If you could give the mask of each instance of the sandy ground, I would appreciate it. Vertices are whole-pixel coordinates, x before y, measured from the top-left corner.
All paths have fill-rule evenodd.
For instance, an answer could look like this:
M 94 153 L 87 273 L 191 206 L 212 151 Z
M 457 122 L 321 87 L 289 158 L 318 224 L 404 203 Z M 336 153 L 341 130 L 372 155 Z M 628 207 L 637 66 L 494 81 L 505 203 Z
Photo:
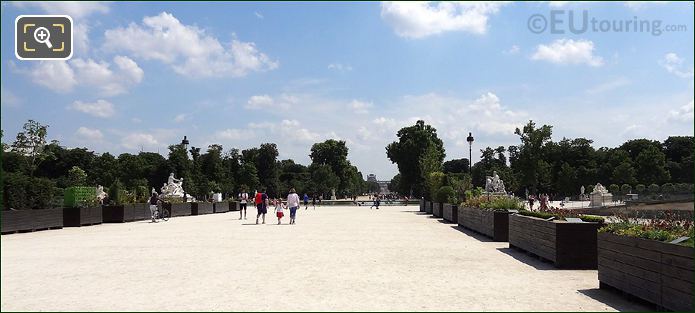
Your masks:
M 145 222 L 113 224 L 1 236 L 1 311 L 69 310 L 228 311 L 232 310 L 265 311 L 325 310 L 332 311 L 433 311 L 603 311 L 652 309 L 629 301 L 614 292 L 598 290 L 597 271 L 556 270 L 548 264 L 508 248 L 508 243 L 496 243 L 416 211 L 416 206 L 385 207 L 378 211 L 362 207 L 326 207 L 299 211 L 297 225 L 273 225 L 275 218 L 269 216 L 267 225 L 253 225 L 253 217 L 239 222 L 237 212 L 193 217 L 180 217 L 156 224 Z

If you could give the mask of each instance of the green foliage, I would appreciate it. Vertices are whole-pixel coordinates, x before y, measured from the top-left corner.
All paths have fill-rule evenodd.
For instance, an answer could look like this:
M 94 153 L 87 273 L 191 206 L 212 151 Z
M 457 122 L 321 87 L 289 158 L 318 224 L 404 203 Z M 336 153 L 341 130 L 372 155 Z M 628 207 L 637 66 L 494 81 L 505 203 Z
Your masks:
M 608 188 L 609 192 L 610 192 L 615 195 L 618 195 L 620 192 L 620 186 L 616 184 L 610 184 Z
M 571 212 L 571 210 L 563 209 L 551 208 L 545 211 L 531 211 L 524 209 L 520 210 L 518 214 L 526 216 L 530 216 L 544 219 L 548 219 L 552 217 L 559 221 L 564 220 L 570 217 L 579 218 L 585 222 L 590 222 L 603 224 L 606 220 L 603 218 L 598 216 L 586 215 L 581 215 Z
M 45 151 L 48 125 L 43 125 L 33 120 L 28 120 L 23 126 L 23 131 L 18 133 L 15 141 L 12 145 L 12 151 L 25 156 L 29 176 L 33 176 L 34 172 L 38 166 L 48 155 Z
M 68 175 L 68 182 L 69 180 L 68 186 L 82 186 L 86 184 L 87 176 L 87 175 L 81 168 L 77 166 L 74 166 L 69 170 Z
M 646 189 L 646 186 L 643 184 L 637 184 L 635 188 L 638 194 L 643 194 Z
M 322 194 L 330 194 L 332 189 L 337 188 L 340 182 L 339 178 L 332 170 L 329 165 L 321 165 L 313 164 L 309 167 L 309 171 L 311 174 L 311 180 L 314 185 L 315 191 Z
M 492 197 L 489 201 L 482 201 L 479 207 L 483 209 L 495 210 L 499 211 L 516 210 L 523 210 L 524 206 L 520 199 L 513 197 L 501 196 Z M 480 197 L 485 198 L 485 195 Z
M 399 172 L 401 175 L 401 188 L 405 190 L 412 190 L 415 197 L 419 197 L 425 194 L 427 187 L 424 183 L 429 172 L 430 168 L 423 168 L 421 162 L 425 154 L 429 151 L 430 157 L 426 158 L 427 167 L 438 162 L 441 164 L 445 156 L 445 152 L 442 141 L 438 138 L 436 129 L 420 120 L 414 125 L 400 129 L 397 134 L 398 140 L 391 143 L 386 147 L 387 157 L 394 163 L 398 165 Z
M 65 189 L 64 198 L 64 205 L 67 207 L 74 207 L 78 206 L 82 204 L 91 204 L 96 202 L 96 188 L 89 186 L 73 186 Z
M 620 192 L 625 195 L 626 194 L 628 194 L 632 192 L 632 186 L 629 184 L 623 184 L 620 188 Z
M 456 200 L 456 195 L 452 187 L 450 186 L 441 186 L 437 191 L 435 195 L 434 199 L 436 202 L 445 203 L 456 203 L 457 199 Z
M 469 171 L 469 160 L 466 158 L 463 158 L 459 159 L 455 159 L 447 161 L 443 163 L 443 169 L 444 173 L 450 174 L 451 173 L 468 173 Z
M 34 208 L 41 209 L 49 208 L 53 207 L 53 200 L 55 189 L 55 183 L 48 179 L 44 178 L 33 178 L 22 173 L 3 173 L 3 209 L 7 209 L 11 208 L 18 209 L 30 209 Z
M 123 204 L 125 199 L 123 197 L 124 188 L 122 182 L 121 184 L 120 180 L 116 179 L 108 189 L 108 193 L 109 201 L 114 204 L 118 205 L 119 204 Z
M 695 242 L 691 239 L 695 238 L 695 234 L 692 220 L 679 217 L 671 212 L 666 212 L 663 217 L 646 220 L 639 220 L 628 218 L 624 216 L 619 216 L 619 222 L 609 224 L 601 228 L 598 232 L 605 232 L 620 235 L 640 238 L 668 242 L 681 237 L 691 237 L 688 241 L 681 243 L 683 245 L 693 246 Z
M 437 193 L 441 187 L 445 184 L 446 176 L 443 172 L 433 172 L 427 175 L 426 185 L 428 189 L 427 197 L 425 198 L 431 199 L 435 199 Z
M 675 192 L 675 188 L 673 184 L 671 183 L 666 183 L 661 186 L 661 192 L 665 194 L 672 194 Z
M 650 186 L 649 184 L 648 190 L 649 194 L 650 194 L 654 195 L 659 193 L 660 189 L 659 185 L 655 184 L 651 184 Z

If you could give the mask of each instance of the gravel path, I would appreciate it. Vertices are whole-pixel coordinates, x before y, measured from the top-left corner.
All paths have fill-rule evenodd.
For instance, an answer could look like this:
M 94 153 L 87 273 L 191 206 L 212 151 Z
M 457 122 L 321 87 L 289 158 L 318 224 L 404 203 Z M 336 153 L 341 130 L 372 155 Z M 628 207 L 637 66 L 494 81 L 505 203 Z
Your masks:
M 299 211 L 296 225 L 274 225 L 275 218 L 269 214 L 266 225 L 254 225 L 253 217 L 239 222 L 237 212 L 191 217 L 179 217 L 155 225 L 145 221 L 7 235 L 1 236 L 1 311 L 73 310 L 182 311 L 298 311 L 393 311 L 603 311 L 652 309 L 631 302 L 613 292 L 598 290 L 597 271 L 556 270 L 548 264 L 508 248 L 508 243 L 496 243 L 415 211 L 417 206 L 370 209 L 363 207 L 324 207 Z

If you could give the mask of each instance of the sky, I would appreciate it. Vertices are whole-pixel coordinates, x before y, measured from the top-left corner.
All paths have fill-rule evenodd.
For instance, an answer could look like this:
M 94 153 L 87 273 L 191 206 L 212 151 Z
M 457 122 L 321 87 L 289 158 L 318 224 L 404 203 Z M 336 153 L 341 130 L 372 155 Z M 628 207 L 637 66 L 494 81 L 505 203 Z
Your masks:
M 169 145 L 179 143 L 185 134 L 196 148 L 221 143 L 227 152 L 231 148 L 245 149 L 267 142 L 277 143 L 280 157 L 308 165 L 311 144 L 332 138 L 346 141 L 350 160 L 363 172 L 388 181 L 398 170 L 386 157 L 385 146 L 396 139 L 397 130 L 423 119 L 436 128 L 446 150 L 446 160 L 468 157 L 467 133 L 474 134 L 473 162 L 480 158 L 480 149 L 519 144 L 514 129 L 532 121 L 553 126 L 553 140 L 582 137 L 592 139 L 595 147 L 616 147 L 628 139 L 645 138 L 660 140 L 676 135 L 693 135 L 693 2 L 623 2 L 427 3 L 361 2 L 357 3 L 93 2 L 1 2 L 1 123 L 5 136 L 2 141 L 10 144 L 28 118 L 50 125 L 48 137 L 67 147 L 85 147 L 98 153 L 136 153 L 142 150 L 167 154 Z M 14 19 L 21 14 L 68 14 L 74 21 L 74 54 L 69 61 L 19 61 L 14 54 Z

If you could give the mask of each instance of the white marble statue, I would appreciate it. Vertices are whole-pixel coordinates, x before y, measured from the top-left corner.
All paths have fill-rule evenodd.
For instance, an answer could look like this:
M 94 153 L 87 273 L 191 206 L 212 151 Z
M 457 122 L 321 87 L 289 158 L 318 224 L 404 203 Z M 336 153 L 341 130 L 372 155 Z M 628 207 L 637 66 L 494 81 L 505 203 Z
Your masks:
M 500 179 L 496 171 L 493 171 L 493 176 L 487 176 L 486 179 L 486 184 L 485 188 L 486 192 L 499 193 L 506 193 L 506 192 L 503 180 Z
M 183 178 L 179 179 L 175 178 L 173 173 L 171 173 L 168 179 L 167 183 L 164 184 L 161 189 L 161 194 L 166 197 L 170 196 L 173 197 L 182 197 L 186 195 L 184 191 L 182 186 Z
M 610 193 L 608 191 L 602 184 L 598 183 L 597 183 L 594 188 L 591 194 L 606 194 Z
M 103 203 L 103 200 L 107 197 L 107 193 L 105 192 L 104 191 L 104 187 L 100 185 L 99 184 L 96 188 L 96 196 L 97 200 L 101 203 Z

